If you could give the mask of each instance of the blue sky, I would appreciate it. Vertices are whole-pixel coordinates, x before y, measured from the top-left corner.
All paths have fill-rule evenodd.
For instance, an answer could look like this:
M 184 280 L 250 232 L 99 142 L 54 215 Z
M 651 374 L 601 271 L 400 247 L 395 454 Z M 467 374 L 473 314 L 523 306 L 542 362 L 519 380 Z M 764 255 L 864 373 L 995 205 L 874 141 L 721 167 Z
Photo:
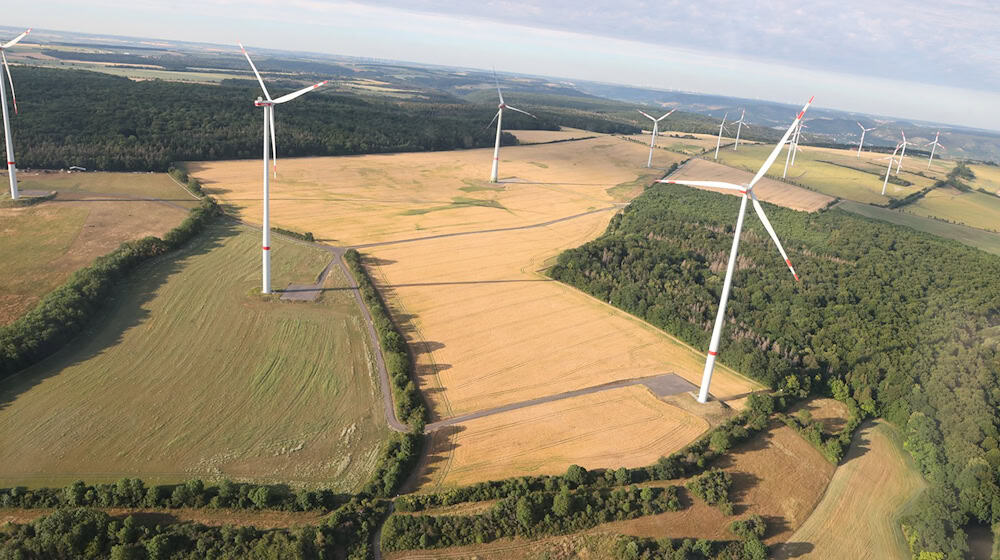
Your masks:
M 409 0 L 351 3 L 316 0 L 212 0 L 176 2 L 92 0 L 85 3 L 53 1 L 18 3 L 5 8 L 4 24 L 226 44 L 239 39 L 250 46 L 353 55 L 482 68 L 495 65 L 498 70 L 799 103 L 815 93 L 819 106 L 981 127 L 1000 129 L 1000 3 L 969 1 L 931 3 L 888 0 L 734 2 L 662 0 L 655 2 L 628 0 L 600 3 L 583 0 L 553 0 L 539 4 L 515 0 L 457 1 Z

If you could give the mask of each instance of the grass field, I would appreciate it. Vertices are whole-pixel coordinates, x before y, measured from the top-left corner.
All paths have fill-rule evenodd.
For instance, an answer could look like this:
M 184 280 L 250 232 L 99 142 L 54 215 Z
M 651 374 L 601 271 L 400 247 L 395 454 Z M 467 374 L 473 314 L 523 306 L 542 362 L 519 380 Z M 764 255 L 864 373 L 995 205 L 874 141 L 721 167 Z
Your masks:
M 755 187 L 754 191 L 760 200 L 781 206 L 799 210 L 813 212 L 826 207 L 833 201 L 832 197 L 800 187 L 766 178 L 762 178 Z M 690 161 L 682 168 L 672 175 L 670 179 L 709 180 L 722 181 L 738 184 L 748 184 L 753 178 L 753 173 L 700 159 L 695 159 Z M 708 190 L 738 196 L 738 192 L 727 190 L 705 188 Z
M 972 183 L 974 188 L 982 188 L 995 193 L 1000 191 L 1000 167 L 978 164 L 974 164 L 969 166 L 973 171 L 975 175 L 975 179 Z
M 902 446 L 898 435 L 893 428 L 883 421 L 864 425 L 855 436 L 852 446 L 842 463 L 837 469 L 821 501 L 807 521 L 796 531 L 774 557 L 779 558 L 799 557 L 804 551 L 809 558 L 826 559 L 848 558 L 881 560 L 910 558 L 910 554 L 898 522 L 899 513 L 925 488 L 925 483 Z
M 603 136 L 583 141 L 503 148 L 499 185 L 485 182 L 492 150 L 283 160 L 272 200 L 272 220 L 281 227 L 312 232 L 319 238 L 349 245 L 392 241 L 396 243 L 362 248 L 372 275 L 415 351 L 418 381 L 436 419 L 629 378 L 672 372 L 699 383 L 704 355 L 628 315 L 539 273 L 562 250 L 580 245 L 603 232 L 613 214 L 614 202 L 637 195 L 654 176 L 644 166 L 647 147 L 618 138 Z M 250 221 L 259 219 L 259 162 L 214 162 L 187 165 L 192 174 Z M 450 473 L 471 473 L 461 480 L 473 482 L 474 462 L 485 449 L 500 449 L 525 429 L 486 433 L 470 445 L 450 441 L 439 446 L 447 451 Z M 723 399 L 742 395 L 760 386 L 725 368 L 718 368 L 712 392 Z M 580 412 L 580 434 L 593 433 L 606 422 L 608 408 L 594 402 L 592 413 Z M 547 472 L 556 465 L 584 461 L 593 454 L 577 447 L 534 466 Z M 608 435 L 609 441 L 643 440 L 653 422 L 644 422 Z M 456 196 L 496 202 L 499 207 L 468 204 L 416 215 L 409 211 L 450 204 Z M 482 472 L 492 478 L 529 472 L 529 462 L 511 462 L 509 468 Z M 652 452 L 638 448 L 608 460 L 614 464 L 632 464 Z M 679 431 L 676 440 L 661 444 L 665 451 L 687 443 L 689 435 Z M 568 217 L 574 218 L 542 227 L 486 232 L 504 228 L 520 228 Z M 678 161 L 684 156 L 662 152 L 662 161 Z M 474 233 L 470 235 L 421 239 L 432 235 Z M 505 413 L 490 420 L 503 424 Z
M 80 478 L 94 483 L 131 475 L 152 482 L 168 482 L 194 477 L 286 482 L 353 490 L 366 479 L 387 430 L 371 362 L 371 350 L 356 303 L 335 268 L 320 302 L 287 304 L 262 299 L 256 292 L 259 285 L 259 233 L 242 227 L 220 225 L 212 227 L 182 250 L 143 265 L 125 280 L 107 312 L 71 346 L 0 385 L 0 485 L 59 486 Z M 273 276 L 276 287 L 292 281 L 312 282 L 331 257 L 324 251 L 274 238 Z
M 918 166 L 905 164 L 899 178 L 912 182 L 913 186 L 905 187 L 890 183 L 887 187 L 886 196 L 881 195 L 885 163 L 877 159 L 884 154 L 864 154 L 860 161 L 847 150 L 805 147 L 796 157 L 795 167 L 789 167 L 787 179 L 826 195 L 871 204 L 886 204 L 890 197 L 901 198 L 933 183 L 936 179 L 917 175 L 913 173 L 922 169 Z M 725 150 L 720 152 L 719 163 L 755 173 L 773 148 L 773 144 L 742 147 L 737 151 Z M 786 153 L 784 149 L 766 175 L 775 178 L 781 178 L 784 168 Z
M 0 261 L 5 265 L 0 277 L 0 324 L 7 324 L 26 312 L 44 295 L 66 280 L 72 272 L 91 263 L 96 257 L 109 253 L 125 241 L 152 235 L 161 236 L 186 218 L 186 209 L 194 200 L 164 174 L 87 173 L 71 174 L 29 172 L 21 175 L 20 184 L 23 190 L 58 191 L 57 199 L 33 206 L 0 209 Z M 179 200 L 182 207 L 125 198 L 138 196 Z
M 1000 234 L 985 231 L 967 226 L 947 223 L 896 210 L 881 208 L 849 201 L 840 201 L 837 208 L 867 217 L 905 226 L 941 237 L 954 240 L 1000 256 Z
M 915 202 L 904 207 L 905 211 L 912 214 L 957 223 L 962 223 L 975 228 L 984 229 L 995 233 L 1000 232 L 1000 197 L 976 191 L 968 192 L 963 192 L 953 189 L 938 188 L 934 190 Z
M 446 488 L 475 482 L 529 474 L 563 474 L 571 464 L 594 468 L 610 465 L 636 467 L 654 463 L 659 457 L 668 455 L 703 433 L 709 426 L 705 420 L 662 401 L 643 386 L 632 386 L 539 405 L 470 421 L 436 435 L 429 450 L 429 468 L 425 470 L 425 487 Z M 600 423 L 588 421 L 594 417 L 606 419 Z M 451 446 L 455 448 L 453 456 L 448 457 Z

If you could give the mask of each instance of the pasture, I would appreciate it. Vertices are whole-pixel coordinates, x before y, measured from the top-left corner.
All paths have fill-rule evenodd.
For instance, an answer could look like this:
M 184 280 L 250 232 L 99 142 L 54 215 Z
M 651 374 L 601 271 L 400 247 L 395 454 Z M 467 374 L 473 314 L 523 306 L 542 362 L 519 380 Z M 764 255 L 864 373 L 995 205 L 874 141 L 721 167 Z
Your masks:
M 319 239 L 359 247 L 374 279 L 415 352 L 418 384 L 431 406 L 432 421 L 624 379 L 673 372 L 696 384 L 700 381 L 704 355 L 639 320 L 543 275 L 542 271 L 561 251 L 600 236 L 614 213 L 616 201 L 641 193 L 642 183 L 658 177 L 645 168 L 646 147 L 603 134 L 590 140 L 502 148 L 499 185 L 486 182 L 492 150 L 281 160 L 272 200 L 272 221 L 279 226 L 314 233 Z M 547 471 L 589 458 L 591 450 L 570 447 L 550 460 L 512 461 L 503 468 L 475 475 L 476 467 L 463 461 L 479 461 L 484 450 L 501 448 L 530 429 L 549 430 L 564 423 L 551 416 L 517 429 L 484 431 L 479 438 L 439 444 L 453 473 L 464 473 L 463 481 Z M 248 221 L 259 220 L 259 162 L 188 163 L 188 171 Z M 726 368 L 718 368 L 712 392 L 722 399 L 738 398 L 760 386 Z M 607 422 L 608 407 L 585 399 L 589 412 L 578 412 L 580 434 L 594 433 Z M 609 442 L 644 439 L 652 422 L 645 421 L 606 435 Z M 665 451 L 687 443 L 688 432 L 678 431 L 683 436 L 662 444 Z M 611 467 L 634 461 L 631 457 L 608 458 Z M 677 162 L 682 156 L 663 152 L 662 161 Z M 502 426 L 506 412 L 488 420 Z M 648 457 L 653 451 L 636 446 L 636 453 Z
M 972 183 L 973 188 L 981 188 L 996 193 L 1000 192 L 1000 167 L 990 165 L 978 164 L 971 164 L 970 167 L 975 175 L 975 179 Z
M 900 210 L 892 210 L 849 201 L 842 201 L 837 204 L 837 208 L 867 217 L 905 226 L 941 237 L 954 240 L 990 253 L 1000 255 L 1000 234 L 990 232 L 958 224 L 952 224 L 929 218 L 923 217 Z
M 0 485 L 61 486 L 78 479 L 101 483 L 126 476 L 143 478 L 149 483 L 178 481 L 194 477 L 276 482 L 354 490 L 366 480 L 387 430 L 371 360 L 372 351 L 357 305 L 336 268 L 317 303 L 286 304 L 259 297 L 259 232 L 240 226 L 218 224 L 194 239 L 183 249 L 144 264 L 121 283 L 118 294 L 103 313 L 72 345 L 0 384 Z M 274 238 L 273 283 L 312 282 L 331 257 L 326 251 Z
M 925 488 L 926 484 L 907 453 L 903 449 L 898 435 L 893 428 L 883 421 L 863 425 L 855 436 L 851 448 L 836 471 L 821 501 L 807 521 L 791 535 L 788 544 L 778 549 L 775 558 L 798 558 L 803 550 L 814 558 L 907 559 L 911 556 L 898 523 L 899 516 L 907 505 Z
M 904 207 L 907 213 L 962 224 L 996 233 L 1000 231 L 1000 196 L 992 195 L 977 191 L 963 192 L 949 188 L 937 188 L 915 202 Z
M 4 271 L 0 276 L 0 324 L 10 323 L 29 309 L 43 296 L 67 279 L 75 270 L 88 265 L 97 257 L 111 252 L 123 242 L 149 236 L 161 236 L 181 222 L 186 216 L 186 209 L 197 202 L 164 174 L 88 173 L 66 174 L 27 172 L 19 175 L 21 188 L 26 191 L 59 191 L 56 199 L 32 206 L 0 208 L 0 262 L 4 262 Z M 178 202 L 160 203 L 140 198 L 158 198 Z

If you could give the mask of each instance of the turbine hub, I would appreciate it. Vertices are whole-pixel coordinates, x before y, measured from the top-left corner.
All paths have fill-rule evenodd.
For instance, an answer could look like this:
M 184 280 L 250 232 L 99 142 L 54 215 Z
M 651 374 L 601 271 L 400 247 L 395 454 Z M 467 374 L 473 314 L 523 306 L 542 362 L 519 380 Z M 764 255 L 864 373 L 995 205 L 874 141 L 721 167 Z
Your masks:
M 503 109 L 507 108 L 506 104 L 504 103 L 500 103 L 498 106 L 499 109 Z

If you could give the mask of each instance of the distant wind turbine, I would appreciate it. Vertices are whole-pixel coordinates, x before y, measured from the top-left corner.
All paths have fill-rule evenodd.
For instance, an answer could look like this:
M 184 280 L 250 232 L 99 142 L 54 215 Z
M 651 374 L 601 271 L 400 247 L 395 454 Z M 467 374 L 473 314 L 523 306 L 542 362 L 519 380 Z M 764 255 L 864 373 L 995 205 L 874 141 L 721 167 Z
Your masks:
M 741 113 L 740 119 L 730 124 L 737 124 L 738 126 L 733 149 L 735 151 L 738 147 L 739 140 L 742 127 L 746 126 L 750 128 L 749 124 L 747 124 L 744 118 L 745 116 L 745 109 L 743 109 Z
M 866 132 L 873 130 L 877 127 L 866 128 L 859 122 L 857 122 L 858 126 L 862 129 L 861 137 L 857 154 L 859 160 L 861 153 Z
M 325 85 L 329 81 L 323 81 L 280 97 L 276 99 L 272 99 L 257 69 L 241 43 L 240 48 L 248 61 L 259 83 L 266 99 L 259 97 L 254 102 L 255 107 L 264 107 L 263 147 L 263 220 L 262 228 L 263 232 L 262 245 L 262 293 L 271 294 L 270 269 L 270 236 L 269 213 L 269 182 L 268 161 L 269 155 L 273 155 L 274 165 L 274 172 L 276 177 L 276 154 L 274 106 L 289 101 Z
M 649 155 L 647 163 L 647 168 L 651 167 L 651 162 L 656 139 L 658 134 L 658 123 L 673 113 L 677 109 L 673 109 L 659 118 L 655 118 L 648 114 L 640 110 L 637 111 L 653 121 L 652 136 L 650 146 Z
M 698 187 L 718 188 L 738 191 L 742 196 L 726 273 L 719 305 L 707 356 L 697 402 L 706 403 L 708 399 L 708 393 L 722 331 L 725 321 L 725 312 L 735 270 L 740 236 L 744 221 L 748 199 L 751 201 L 758 216 L 796 280 L 799 280 L 774 230 L 766 216 L 753 190 L 754 187 L 770 168 L 813 101 L 812 97 L 803 107 L 751 181 L 745 185 L 714 181 L 663 180 L 658 182 L 673 184 L 681 184 Z
M 715 159 L 718 160 L 718 154 L 721 142 L 721 136 L 723 131 L 725 127 L 725 121 L 728 115 L 728 112 L 726 112 L 721 122 L 717 140 L 717 144 L 715 152 Z
M 901 130 L 902 140 L 901 145 L 903 150 L 900 152 L 900 156 L 897 162 L 897 166 L 895 174 L 897 177 L 901 169 L 902 162 L 905 157 L 905 153 L 908 142 L 905 136 L 905 132 Z
M 525 114 L 533 118 L 538 119 L 534 115 L 506 104 L 503 98 L 495 72 L 494 76 L 499 99 L 498 110 L 494 117 L 487 126 L 488 128 L 495 120 L 497 123 L 496 136 L 494 154 L 491 171 L 490 182 L 494 183 L 498 182 L 498 166 L 502 124 L 502 116 L 504 109 L 508 109 Z
M 11 198 L 16 201 L 19 197 L 16 173 L 16 169 L 11 128 L 6 98 L 6 89 L 3 78 L 5 73 L 0 72 L 0 105 L 2 105 L 2 112 L 5 137 L 5 141 Z M 6 57 L 5 51 L 19 42 L 31 32 L 30 28 L 13 39 L 0 45 L 0 56 L 10 85 L 15 114 L 17 113 L 17 106 L 12 79 Z
M 786 154 L 786 160 L 783 173 L 783 178 L 787 178 L 787 172 L 789 165 L 790 160 L 793 160 L 794 158 L 793 154 L 801 150 L 796 142 L 791 141 L 787 143 L 788 147 Z
M 939 130 L 936 134 L 935 139 L 932 143 L 928 144 L 928 146 L 932 147 L 928 162 L 927 169 L 929 169 L 931 165 L 935 152 L 938 147 L 945 149 L 945 147 L 938 142 L 939 134 Z
M 897 145 L 892 155 L 884 158 L 889 160 L 881 194 L 884 196 L 885 194 L 888 180 L 892 167 L 895 162 L 895 157 L 899 149 L 902 144 L 897 144 Z
M 791 149 L 791 166 L 795 167 L 794 166 L 797 153 L 801 150 L 799 147 L 799 141 L 801 137 L 801 132 L 803 128 L 808 128 L 808 126 L 804 125 L 804 122 L 800 121 L 796 130 L 793 136 L 792 144 L 794 149 Z

